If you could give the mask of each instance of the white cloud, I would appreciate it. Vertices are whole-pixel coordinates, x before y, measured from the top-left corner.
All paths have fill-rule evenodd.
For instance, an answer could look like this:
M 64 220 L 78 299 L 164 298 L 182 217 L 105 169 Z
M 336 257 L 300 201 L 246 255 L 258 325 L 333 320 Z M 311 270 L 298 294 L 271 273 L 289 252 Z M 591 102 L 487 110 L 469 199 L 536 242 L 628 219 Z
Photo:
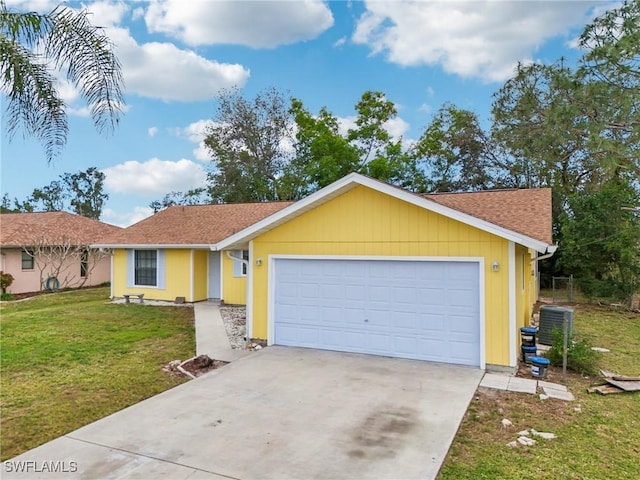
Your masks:
M 334 42 L 333 46 L 337 48 L 340 47 L 344 46 L 346 44 L 347 38 L 343 36 L 344 37 L 339 38 L 336 42 Z
M 154 126 L 148 128 L 148 136 L 152 138 L 158 133 L 158 128 Z
M 510 76 L 518 61 L 531 62 L 535 50 L 549 38 L 567 33 L 571 27 L 584 24 L 593 13 L 589 10 L 599 2 L 595 0 L 580 2 L 524 2 L 486 1 L 459 2 L 388 2 L 366 1 L 366 11 L 358 20 L 352 41 L 370 46 L 372 54 L 384 54 L 389 61 L 403 66 L 440 65 L 447 72 L 466 77 L 476 77 L 486 81 L 502 81 Z
M 122 227 L 127 227 L 144 219 L 152 215 L 153 215 L 153 210 L 149 207 L 136 206 L 132 211 L 121 213 L 119 213 L 111 209 L 107 208 L 102 211 L 101 220 L 107 223 Z
M 190 45 L 235 44 L 258 48 L 271 48 L 281 45 L 313 39 L 333 25 L 333 15 L 325 3 L 319 0 L 270 2 L 264 1 L 252 2 L 240 1 L 170 0 L 155 0 L 150 3 L 145 16 L 148 30 L 153 33 L 163 33 L 179 39 Z
M 202 166 L 190 160 L 182 159 L 176 162 L 170 161 L 163 161 L 157 158 L 153 158 L 145 162 L 128 161 L 121 164 L 103 169 L 106 176 L 105 185 L 110 192 L 146 195 L 163 195 L 173 191 L 183 191 L 204 186 L 206 179 L 206 174 Z
M 241 65 L 222 63 L 201 56 L 192 51 L 180 49 L 171 43 L 150 42 L 140 45 L 131 36 L 128 30 L 120 28 L 111 28 L 108 33 L 116 46 L 116 52 L 122 64 L 127 91 L 146 97 L 157 98 L 167 101 L 195 101 L 211 99 L 217 95 L 221 89 L 237 86 L 242 87 L 250 76 L 250 72 Z
M 400 117 L 395 117 L 383 124 L 383 128 L 391 135 L 392 140 L 396 141 L 403 137 L 410 128 L 410 124 Z M 358 128 L 356 124 L 357 117 L 353 116 L 347 117 L 337 117 L 339 133 L 343 136 L 347 136 L 349 129 L 353 130 Z

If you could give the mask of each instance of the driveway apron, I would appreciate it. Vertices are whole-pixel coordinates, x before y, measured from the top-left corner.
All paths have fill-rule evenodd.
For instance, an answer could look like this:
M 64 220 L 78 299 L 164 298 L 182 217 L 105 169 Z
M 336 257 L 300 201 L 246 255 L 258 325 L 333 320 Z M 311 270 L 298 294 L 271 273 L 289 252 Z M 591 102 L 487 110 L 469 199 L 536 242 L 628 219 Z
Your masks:
M 7 472 L 7 464 L 3 465 L 3 478 L 86 478 L 117 479 L 142 478 L 203 479 L 428 479 L 436 476 L 483 373 L 480 369 L 400 359 L 285 347 L 269 347 L 70 433 L 10 460 L 13 470 L 27 460 L 33 462 L 28 473 Z M 67 471 L 55 473 L 42 472 L 43 462 L 55 462 Z

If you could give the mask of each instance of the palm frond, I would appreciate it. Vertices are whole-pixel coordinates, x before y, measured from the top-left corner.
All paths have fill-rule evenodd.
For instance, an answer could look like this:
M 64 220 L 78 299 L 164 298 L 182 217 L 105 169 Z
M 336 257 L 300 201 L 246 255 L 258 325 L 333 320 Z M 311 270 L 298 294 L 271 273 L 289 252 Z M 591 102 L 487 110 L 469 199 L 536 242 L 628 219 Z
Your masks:
M 113 52 L 113 45 L 100 27 L 92 25 L 85 10 L 77 12 L 64 7 L 58 7 L 51 13 L 52 27 L 46 42 L 45 56 L 53 61 L 56 67 L 66 72 L 68 80 L 76 86 L 87 103 L 96 126 L 99 131 L 111 130 L 117 125 L 124 100 L 122 92 L 124 84 L 120 64 Z

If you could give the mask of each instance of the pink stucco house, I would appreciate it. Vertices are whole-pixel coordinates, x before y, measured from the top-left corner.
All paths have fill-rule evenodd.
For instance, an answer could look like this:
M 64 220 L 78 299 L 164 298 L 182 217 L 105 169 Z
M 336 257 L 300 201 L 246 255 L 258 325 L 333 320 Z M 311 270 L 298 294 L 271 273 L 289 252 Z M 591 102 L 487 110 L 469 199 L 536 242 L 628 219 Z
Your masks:
M 89 248 L 89 245 L 97 243 L 104 237 L 116 233 L 120 228 L 95 220 L 65 212 L 37 212 L 0 214 L 0 270 L 13 276 L 15 281 L 6 289 L 10 293 L 21 293 L 69 287 L 73 288 L 97 285 L 110 280 L 110 256 L 108 252 Z

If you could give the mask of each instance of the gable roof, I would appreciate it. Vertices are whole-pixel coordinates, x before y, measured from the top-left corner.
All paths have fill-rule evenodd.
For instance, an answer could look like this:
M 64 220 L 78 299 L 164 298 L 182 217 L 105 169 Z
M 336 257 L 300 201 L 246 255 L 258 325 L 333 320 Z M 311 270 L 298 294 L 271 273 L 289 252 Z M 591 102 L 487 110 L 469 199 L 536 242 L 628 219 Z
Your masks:
M 505 228 L 548 243 L 552 243 L 552 229 L 551 188 L 538 188 L 536 189 L 515 189 L 480 191 L 476 192 L 424 194 L 423 197 L 437 203 L 474 216 Z
M 541 253 L 553 253 L 556 249 L 551 240 L 551 193 L 546 189 L 524 190 L 508 190 L 486 192 L 477 192 L 465 194 L 419 195 L 407 191 L 356 173 L 352 173 L 324 188 L 233 235 L 228 237 L 212 246 L 213 250 L 238 248 L 252 239 L 358 186 L 364 186 L 425 209 L 461 222 L 535 250 Z M 518 200 L 508 209 L 504 204 L 507 200 Z M 538 210 L 531 209 L 527 204 L 530 198 Z M 530 213 L 525 215 L 518 207 L 519 206 Z M 537 221 L 542 225 L 536 226 Z M 457 195 L 461 196 L 456 200 Z
M 293 202 L 265 202 L 256 203 L 175 206 L 169 207 L 121 231 L 102 239 L 94 246 L 112 248 L 116 247 L 157 246 L 180 248 L 195 247 L 208 248 L 213 244 L 244 229 L 249 226 L 290 205 Z
M 59 242 L 69 243 L 73 245 L 88 245 L 98 241 L 107 236 L 122 230 L 121 228 L 96 220 L 70 213 L 61 211 L 57 212 L 7 213 L 0 214 L 0 245 L 4 247 L 12 247 L 29 246 L 35 243 L 46 242 L 52 244 Z

